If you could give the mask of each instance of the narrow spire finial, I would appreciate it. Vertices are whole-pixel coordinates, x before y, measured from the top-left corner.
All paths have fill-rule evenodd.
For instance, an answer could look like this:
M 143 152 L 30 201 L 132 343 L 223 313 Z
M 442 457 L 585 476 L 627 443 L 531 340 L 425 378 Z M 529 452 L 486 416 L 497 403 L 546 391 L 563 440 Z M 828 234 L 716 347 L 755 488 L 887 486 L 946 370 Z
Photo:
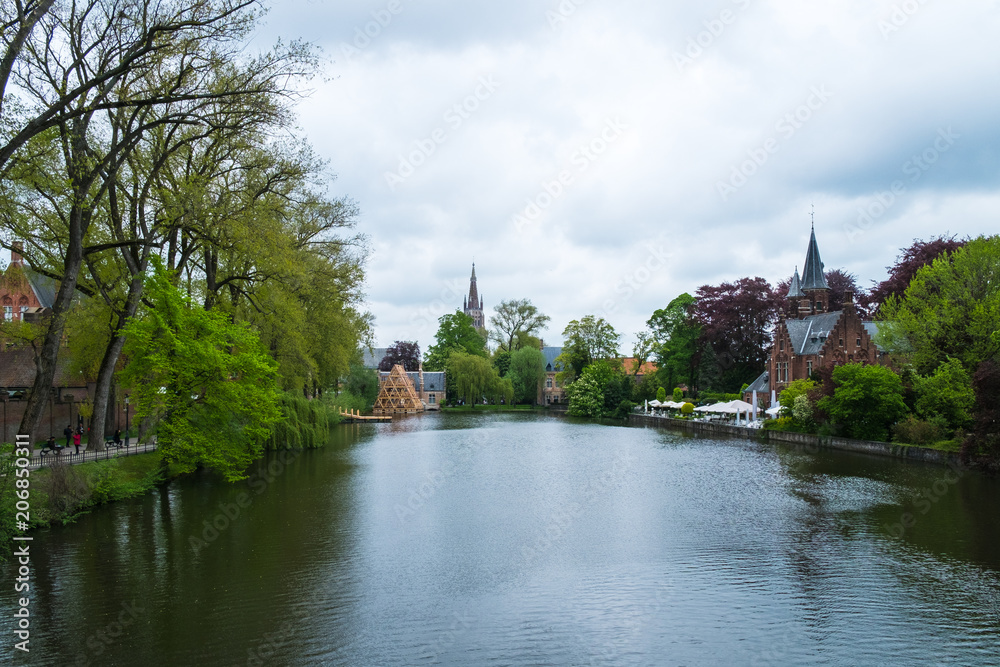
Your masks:
M 811 206 L 812 210 L 811 211 L 811 225 L 813 232 L 814 230 L 815 216 L 815 209 L 814 202 Z

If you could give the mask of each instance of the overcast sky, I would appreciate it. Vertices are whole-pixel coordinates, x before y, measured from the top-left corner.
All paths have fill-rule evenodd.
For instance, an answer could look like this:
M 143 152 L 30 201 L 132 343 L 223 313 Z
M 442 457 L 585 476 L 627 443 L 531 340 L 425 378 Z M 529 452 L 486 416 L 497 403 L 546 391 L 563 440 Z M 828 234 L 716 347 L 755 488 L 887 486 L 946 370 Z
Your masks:
M 626 353 L 652 311 L 701 285 L 759 275 L 774 283 L 804 264 L 812 205 L 823 262 L 856 274 L 862 287 L 882 278 L 902 246 L 943 233 L 976 236 L 1000 231 L 1000 85 L 1000 1 L 907 0 L 654 2 L 645 0 L 544 0 L 473 3 L 450 0 L 282 1 L 273 9 L 258 39 L 307 39 L 324 48 L 327 75 L 299 107 L 301 127 L 338 177 L 331 192 L 355 198 L 361 209 L 359 228 L 371 241 L 367 292 L 379 345 L 415 338 L 425 350 L 437 329 L 436 317 L 461 307 L 473 259 L 488 312 L 501 299 L 528 298 L 552 319 L 544 341 L 558 345 L 567 322 L 591 313 L 606 317 L 624 336 Z

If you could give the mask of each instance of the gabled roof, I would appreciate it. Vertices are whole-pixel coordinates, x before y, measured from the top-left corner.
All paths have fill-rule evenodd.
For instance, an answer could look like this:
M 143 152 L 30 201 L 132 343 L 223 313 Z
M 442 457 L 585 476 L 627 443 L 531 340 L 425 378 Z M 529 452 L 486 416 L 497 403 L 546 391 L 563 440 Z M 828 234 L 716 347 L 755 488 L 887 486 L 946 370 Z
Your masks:
M 784 321 L 791 340 L 792 352 L 796 355 L 810 355 L 819 354 L 827 338 L 840 318 L 842 311 L 833 312 L 814 315 L 801 319 Z
M 656 373 L 658 369 L 657 365 L 654 362 L 646 361 L 641 366 L 637 375 L 650 375 Z M 632 357 L 622 359 L 623 368 L 627 374 L 633 374 L 633 368 L 637 360 L 636 358 Z
M 59 288 L 59 282 L 53 279 L 43 275 L 33 270 L 26 265 L 22 265 L 22 270 L 32 289 L 41 307 L 49 309 L 53 307 L 54 301 Z
M 829 289 L 824 273 L 824 266 L 821 260 L 815 235 L 814 227 L 812 230 L 802 277 L 801 290 Z

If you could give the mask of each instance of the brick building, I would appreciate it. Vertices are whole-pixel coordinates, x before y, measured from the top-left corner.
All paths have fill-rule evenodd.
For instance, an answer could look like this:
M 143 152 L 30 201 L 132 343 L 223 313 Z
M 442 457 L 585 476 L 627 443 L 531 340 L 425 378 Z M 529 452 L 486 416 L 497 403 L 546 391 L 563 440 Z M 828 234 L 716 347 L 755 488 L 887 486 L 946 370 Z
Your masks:
M 831 290 L 826 280 L 815 233 L 813 228 L 801 277 L 796 269 L 789 287 L 785 311 L 779 316 L 767 370 L 749 386 L 748 391 L 757 390 L 765 402 L 769 402 L 771 390 L 778 394 L 793 381 L 808 378 L 821 367 L 855 362 L 868 363 L 881 363 L 886 355 L 874 343 L 873 338 L 877 333 L 877 323 L 864 320 L 857 310 L 851 293 L 844 294 L 842 310 L 829 311 Z

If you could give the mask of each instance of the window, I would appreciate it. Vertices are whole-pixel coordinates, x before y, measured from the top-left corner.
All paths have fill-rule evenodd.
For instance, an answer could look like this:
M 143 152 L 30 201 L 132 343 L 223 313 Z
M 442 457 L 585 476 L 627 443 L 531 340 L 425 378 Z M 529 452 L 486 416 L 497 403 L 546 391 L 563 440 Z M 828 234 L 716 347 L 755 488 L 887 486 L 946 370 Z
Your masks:
M 6 321 L 13 321 L 13 307 L 5 305 L 3 308 L 3 319 Z
M 860 348 L 862 344 L 862 340 L 860 336 L 858 336 L 856 340 L 856 347 L 858 347 Z
M 434 394 L 430 394 L 429 397 L 429 403 L 431 404 L 435 404 L 436 400 L 436 395 Z
M 551 389 L 553 385 L 552 379 L 551 377 L 546 379 L 546 387 Z
M 839 340 L 839 345 L 840 347 L 844 347 L 844 340 L 845 339 L 841 338 Z
M 779 351 L 784 351 L 784 339 L 780 339 L 779 342 Z
M 807 376 L 811 376 L 813 372 L 813 363 L 811 360 L 807 361 Z

